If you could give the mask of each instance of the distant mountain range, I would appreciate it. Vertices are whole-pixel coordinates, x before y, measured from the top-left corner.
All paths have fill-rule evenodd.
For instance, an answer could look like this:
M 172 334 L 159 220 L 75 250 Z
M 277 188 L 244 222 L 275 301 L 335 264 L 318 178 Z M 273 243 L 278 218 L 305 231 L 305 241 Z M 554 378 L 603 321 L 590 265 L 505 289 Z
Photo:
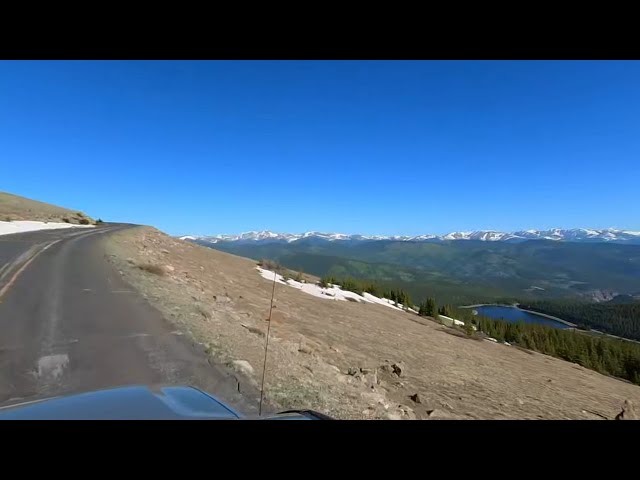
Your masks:
M 308 232 L 299 234 L 281 233 L 276 233 L 269 231 L 254 231 L 233 235 L 221 235 L 205 236 L 187 235 L 179 238 L 186 240 L 213 243 L 229 242 L 248 243 L 292 243 L 300 240 L 339 241 L 361 242 L 380 241 L 430 242 L 434 243 L 464 240 L 474 240 L 492 242 L 509 242 L 514 243 L 529 240 L 548 240 L 574 242 L 600 242 L 634 244 L 640 245 L 640 232 L 616 229 L 588 229 L 584 228 L 568 229 L 555 228 L 547 230 L 527 230 L 508 233 L 488 230 L 465 232 L 454 232 L 444 235 L 393 236 Z
M 300 270 L 318 276 L 329 275 L 339 278 L 351 277 L 377 281 L 389 288 L 402 288 L 418 300 L 430 295 L 450 304 L 482 303 L 505 298 L 513 300 L 572 298 L 606 301 L 620 294 L 640 296 L 640 233 L 620 230 L 570 229 L 553 229 L 544 231 L 529 231 L 506 233 L 489 231 L 453 233 L 441 236 L 390 237 L 317 233 L 313 232 L 297 235 L 268 232 L 250 232 L 240 235 L 225 235 L 210 237 L 182 237 L 196 244 L 256 260 L 272 259 L 293 270 Z

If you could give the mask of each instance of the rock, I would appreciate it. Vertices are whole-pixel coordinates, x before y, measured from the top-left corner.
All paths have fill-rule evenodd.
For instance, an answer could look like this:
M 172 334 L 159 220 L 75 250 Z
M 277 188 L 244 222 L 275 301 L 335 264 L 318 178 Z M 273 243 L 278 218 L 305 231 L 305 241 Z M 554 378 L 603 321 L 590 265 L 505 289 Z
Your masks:
M 402 418 L 403 417 L 399 414 L 395 413 L 387 413 L 385 416 L 386 419 L 391 420 L 401 420 Z
M 359 369 L 354 367 L 349 367 L 347 371 L 347 375 L 354 376 L 358 374 L 359 373 Z
M 438 410 L 436 409 L 429 409 L 431 410 L 427 410 L 426 413 L 429 418 L 431 418 L 437 415 Z
M 175 271 L 175 267 L 174 267 L 171 265 L 165 265 L 164 268 L 167 272 L 171 272 Z
M 303 346 L 298 349 L 298 352 L 306 354 L 310 354 L 309 355 L 313 353 L 313 350 L 310 348 L 306 346 Z
M 453 406 L 446 402 L 441 402 L 441 404 L 443 407 L 448 409 L 452 411 L 454 410 Z
M 362 398 L 372 404 L 384 404 L 384 395 L 374 392 L 363 392 L 360 394 Z
M 397 362 L 399 363 L 395 363 L 392 365 L 393 373 L 399 377 L 403 377 L 406 373 L 406 368 L 403 362 Z
M 417 418 L 414 412 L 411 408 L 404 406 L 401 409 L 402 415 L 412 420 Z
M 337 353 L 340 353 L 340 351 L 336 348 L 333 346 L 331 346 L 330 349 L 331 350 Z
M 524 401 L 522 399 L 518 398 L 516 400 L 519 405 L 524 405 Z
M 370 374 L 374 372 L 374 369 L 362 367 L 360 368 L 360 372 L 366 375 L 366 374 Z
M 372 387 L 370 388 L 374 388 L 379 382 L 377 374 L 374 370 L 372 373 L 364 374 L 362 374 L 362 380 L 366 385 Z
M 127 258 L 126 261 L 131 264 L 135 264 L 135 260 L 132 258 Z
M 233 366 L 242 373 L 248 376 L 250 376 L 254 374 L 254 370 L 250 363 L 248 361 L 244 360 L 236 360 L 232 362 Z
M 165 254 L 169 254 L 170 253 L 167 249 L 163 249 L 162 248 L 161 253 Z
M 626 399 L 623 404 L 621 412 L 617 416 L 616 414 L 615 420 L 635 420 L 636 417 L 632 402 L 630 400 Z
M 408 397 L 412 400 L 412 401 L 418 404 L 422 403 L 420 398 L 419 393 L 416 393 Z

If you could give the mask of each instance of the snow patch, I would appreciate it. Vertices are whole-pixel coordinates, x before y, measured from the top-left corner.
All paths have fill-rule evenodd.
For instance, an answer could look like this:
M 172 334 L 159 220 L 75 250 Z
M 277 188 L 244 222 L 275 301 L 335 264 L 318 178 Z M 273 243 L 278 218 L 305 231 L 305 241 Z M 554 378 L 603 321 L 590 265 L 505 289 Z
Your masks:
M 445 324 L 450 323 L 454 325 L 460 326 L 464 326 L 464 322 L 444 315 L 440 315 L 438 316 L 442 321 L 443 319 Z
M 94 225 L 80 225 L 65 223 L 34 221 L 0 221 L 0 235 L 5 235 L 9 234 L 43 230 L 73 228 L 94 228 Z
M 331 300 L 346 301 L 349 299 L 367 303 L 373 303 L 386 306 L 403 312 L 401 303 L 397 308 L 391 300 L 384 298 L 380 298 L 365 292 L 362 296 L 350 291 L 342 290 L 338 285 L 332 285 L 327 288 L 323 288 L 316 284 L 310 283 L 298 282 L 292 279 L 288 279 L 285 283 L 281 275 L 260 267 L 256 267 L 262 277 L 270 281 L 274 280 L 275 273 L 276 283 L 287 285 L 319 298 Z

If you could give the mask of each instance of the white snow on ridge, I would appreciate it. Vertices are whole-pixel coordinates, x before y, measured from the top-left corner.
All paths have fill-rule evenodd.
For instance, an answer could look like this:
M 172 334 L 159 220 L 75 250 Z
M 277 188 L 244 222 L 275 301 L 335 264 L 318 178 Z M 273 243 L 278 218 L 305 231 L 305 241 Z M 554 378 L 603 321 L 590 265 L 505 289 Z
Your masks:
M 447 316 L 441 315 L 439 315 L 440 321 L 446 324 L 450 324 L 458 326 L 464 326 L 464 322 L 461 321 Z
M 413 236 L 360 235 L 356 234 L 327 233 L 312 231 L 300 234 L 278 233 L 267 231 L 259 231 L 245 232 L 239 235 L 194 236 L 194 239 L 200 239 L 211 243 L 241 241 L 246 242 L 277 241 L 290 243 L 306 239 L 319 239 L 327 241 L 372 241 L 381 240 L 404 241 L 443 241 L 476 240 L 489 242 L 522 241 L 532 239 L 541 239 L 559 241 L 574 241 L 637 242 L 640 238 L 640 232 L 610 228 L 606 229 L 587 229 L 583 228 L 567 229 L 554 228 L 546 230 L 530 230 L 511 232 L 503 232 L 491 230 L 452 232 L 445 235 L 434 235 L 428 234 Z M 186 239 L 191 239 L 192 236 L 180 237 Z
M 371 303 L 385 306 L 400 311 L 404 311 L 402 303 L 396 306 L 394 302 L 386 298 L 380 298 L 366 292 L 360 295 L 350 291 L 342 290 L 338 285 L 332 285 L 328 288 L 323 288 L 316 284 L 299 282 L 289 278 L 286 283 L 280 274 L 262 268 L 258 266 L 256 268 L 262 277 L 269 281 L 273 282 L 275 274 L 276 283 L 292 287 L 319 298 L 341 301 L 347 301 L 349 298 L 359 302 Z M 463 326 L 465 322 L 448 317 L 439 315 L 445 325 Z M 415 314 L 419 312 L 415 310 L 409 307 L 408 311 Z
M 298 282 L 292 279 L 284 282 L 281 275 L 276 273 L 276 282 L 280 284 L 287 285 L 319 298 L 342 301 L 347 301 L 348 298 L 362 302 L 373 303 L 386 306 L 403 312 L 402 306 L 396 307 L 391 300 L 377 297 L 365 292 L 362 296 L 350 291 L 342 290 L 338 285 L 332 285 L 328 288 L 323 288 L 315 284 Z M 274 272 L 264 269 L 260 267 L 256 267 L 262 277 L 270 281 L 274 280 Z
M 0 221 L 0 235 L 5 235 L 9 234 L 52 229 L 77 228 L 92 228 L 96 226 L 92 225 L 80 225 L 67 223 L 32 221 Z

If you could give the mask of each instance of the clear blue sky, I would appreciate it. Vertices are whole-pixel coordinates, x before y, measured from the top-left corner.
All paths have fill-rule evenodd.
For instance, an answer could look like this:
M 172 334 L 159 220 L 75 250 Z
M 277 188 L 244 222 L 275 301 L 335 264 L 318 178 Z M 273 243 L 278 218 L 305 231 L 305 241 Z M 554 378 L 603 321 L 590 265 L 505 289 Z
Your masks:
M 262 229 L 292 232 L 313 230 L 373 234 L 416 234 L 481 229 L 511 230 L 555 227 L 616 227 L 640 230 L 640 62 L 319 62 L 222 62 L 77 62 L 0 62 L 0 190 L 79 209 L 106 220 L 151 224 L 171 234 L 233 233 Z

